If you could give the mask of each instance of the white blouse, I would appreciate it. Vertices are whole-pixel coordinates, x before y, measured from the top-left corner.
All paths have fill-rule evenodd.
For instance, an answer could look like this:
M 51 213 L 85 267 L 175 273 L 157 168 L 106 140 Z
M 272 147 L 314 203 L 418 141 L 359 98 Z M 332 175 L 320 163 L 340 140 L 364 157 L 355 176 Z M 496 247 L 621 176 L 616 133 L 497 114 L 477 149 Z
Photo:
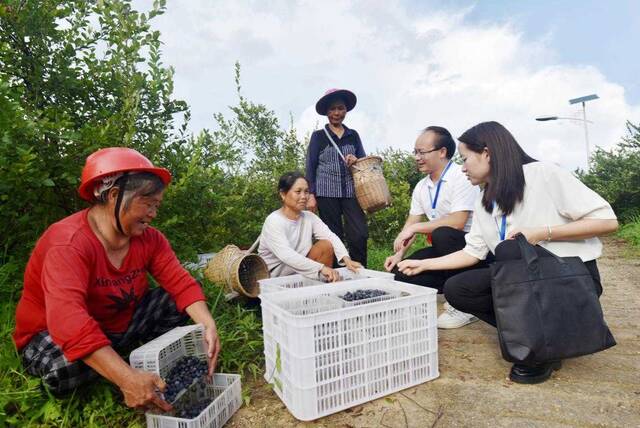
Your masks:
M 320 271 L 324 265 L 306 257 L 312 246 L 312 238 L 319 240 L 329 240 L 333 247 L 338 262 L 349 253 L 342 242 L 318 216 L 308 211 L 302 211 L 300 217 L 296 220 L 288 219 L 279 209 L 269 215 L 265 221 L 261 232 L 258 253 L 266 263 L 272 277 L 276 277 L 298 273 L 311 278 L 317 278 Z
M 583 218 L 604 219 L 616 219 L 616 215 L 607 201 L 585 185 L 571 173 L 551 163 L 533 162 L 523 166 L 525 181 L 524 199 L 516 205 L 513 213 L 507 216 L 505 236 L 509 235 L 510 231 L 517 228 L 550 227 L 566 224 Z M 482 204 L 482 199 L 480 196 L 476 202 L 471 230 L 465 237 L 466 241 L 465 252 L 483 261 L 489 252 L 495 253 L 495 249 L 501 241 L 499 231 L 501 226 L 502 214 L 497 204 L 489 214 Z M 595 238 L 567 241 L 543 241 L 538 244 L 561 257 L 578 256 L 584 261 L 594 260 L 601 255 L 602 245 L 599 239 Z

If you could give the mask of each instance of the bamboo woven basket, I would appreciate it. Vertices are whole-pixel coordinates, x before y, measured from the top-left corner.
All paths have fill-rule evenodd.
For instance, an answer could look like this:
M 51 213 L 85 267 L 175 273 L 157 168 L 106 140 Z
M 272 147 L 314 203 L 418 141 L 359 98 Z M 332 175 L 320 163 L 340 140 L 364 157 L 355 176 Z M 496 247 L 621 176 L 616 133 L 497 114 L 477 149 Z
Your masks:
M 382 158 L 377 156 L 367 156 L 356 161 L 351 167 L 354 182 L 356 197 L 361 208 L 370 214 L 388 207 L 392 201 L 388 186 L 383 174 L 382 162 Z
M 268 267 L 261 257 L 256 254 L 252 254 L 241 250 L 235 245 L 227 245 L 209 261 L 204 271 L 205 276 L 213 282 L 226 285 L 229 291 L 236 291 L 242 295 L 253 298 L 258 297 L 260 291 L 258 281 L 269 278 Z

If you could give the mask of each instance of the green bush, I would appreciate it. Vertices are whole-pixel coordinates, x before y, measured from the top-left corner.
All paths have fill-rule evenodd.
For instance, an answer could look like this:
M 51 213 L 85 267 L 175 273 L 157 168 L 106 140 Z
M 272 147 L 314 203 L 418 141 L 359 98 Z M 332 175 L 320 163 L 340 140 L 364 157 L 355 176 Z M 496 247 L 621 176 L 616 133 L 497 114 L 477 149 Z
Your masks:
M 86 156 L 104 146 L 126 146 L 136 148 L 156 163 L 170 169 L 174 176 L 156 226 L 165 233 L 182 259 L 194 257 L 195 253 L 216 250 L 230 242 L 245 246 L 250 245 L 260 232 L 262 221 L 279 204 L 275 192 L 277 176 L 288 170 L 302 169 L 305 145 L 297 140 L 294 129 L 282 130 L 273 111 L 245 99 L 240 93 L 240 69 L 236 65 L 236 82 L 239 98 L 228 119 L 221 113 L 215 114 L 214 131 L 203 130 L 196 137 L 186 132 L 190 114 L 186 103 L 172 99 L 173 71 L 161 63 L 159 32 L 151 30 L 149 21 L 164 11 L 165 1 L 156 1 L 151 12 L 143 15 L 133 10 L 128 0 L 110 2 L 10 1 L 0 7 L 0 211 L 5 224 L 0 240 L 0 263 L 16 262 L 23 267 L 36 240 L 50 224 L 86 206 L 77 196 L 80 172 Z M 175 113 L 183 112 L 182 123 L 176 127 Z
M 23 264 L 35 241 L 49 224 L 86 206 L 76 195 L 81 168 L 87 155 L 102 147 L 127 146 L 136 148 L 158 163 L 165 164 L 182 141 L 174 135 L 173 113 L 186 110 L 185 103 L 171 99 L 173 71 L 161 64 L 159 32 L 150 30 L 149 20 L 164 11 L 164 0 L 154 2 L 154 9 L 146 15 L 132 11 L 129 1 L 92 2 L 30 1 L 7 0 L 0 5 L 0 202 L 0 216 L 4 222 L 1 242 L 3 262 L 10 260 Z
M 578 171 L 579 178 L 587 185 L 606 199 L 611 205 L 622 224 L 618 232 L 618 236 L 623 238 L 636 247 L 640 247 L 640 167 L 640 126 L 627 122 L 627 134 L 617 146 L 610 150 L 596 149 L 592 156 L 588 171 Z
M 583 182 L 606 199 L 611 205 L 619 218 L 624 222 L 630 221 L 640 215 L 640 162 L 640 126 L 627 122 L 627 134 L 617 146 L 610 150 L 596 149 L 592 156 L 588 172 L 579 172 L 579 176 Z
M 216 128 L 213 132 L 205 130 L 186 144 L 191 150 L 178 159 L 184 171 L 168 189 L 162 209 L 163 213 L 156 225 L 167 234 L 177 253 L 183 257 L 192 257 L 198 252 L 217 251 L 225 245 L 231 243 L 244 247 L 251 245 L 260 233 L 263 220 L 280 205 L 276 190 L 278 177 L 285 172 L 302 168 L 304 160 L 304 145 L 297 140 L 294 128 L 286 131 L 281 128 L 274 112 L 261 105 L 250 102 L 241 95 L 239 86 L 240 68 L 236 63 L 236 81 L 239 100 L 238 105 L 232 107 L 229 119 L 221 114 L 215 114 Z
M 636 216 L 630 219 L 627 223 L 622 225 L 619 230 L 617 235 L 623 239 L 627 241 L 636 248 L 640 248 L 640 215 L 636 215 Z
M 375 245 L 389 245 L 402 228 L 408 215 L 411 201 L 411 194 L 414 187 L 423 176 L 416 168 L 414 159 L 410 152 L 388 148 L 378 153 L 384 160 L 383 167 L 384 173 L 392 198 L 391 206 L 368 217 L 369 231 L 370 238 Z

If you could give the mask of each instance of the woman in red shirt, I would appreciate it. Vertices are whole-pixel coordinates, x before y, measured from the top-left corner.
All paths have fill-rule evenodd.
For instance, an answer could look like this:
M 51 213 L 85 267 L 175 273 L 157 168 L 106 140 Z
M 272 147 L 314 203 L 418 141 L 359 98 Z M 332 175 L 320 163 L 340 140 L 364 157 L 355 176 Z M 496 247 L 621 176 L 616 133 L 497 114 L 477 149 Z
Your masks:
M 91 207 L 76 213 L 50 226 L 37 242 L 26 267 L 23 293 L 17 307 L 14 339 L 28 373 L 42 378 L 44 384 L 55 394 L 63 394 L 101 375 L 120 387 L 128 407 L 143 407 L 154 405 L 165 411 L 172 407 L 155 392 L 165 388 L 164 381 L 155 374 L 131 368 L 117 352 L 141 341 L 147 341 L 191 319 L 204 325 L 209 359 L 209 374 L 213 373 L 220 347 L 215 323 L 207 307 L 201 287 L 181 265 L 164 236 L 148 224 L 156 217 L 165 189 L 171 178 L 169 170 L 154 167 L 148 159 L 131 148 L 108 148 L 97 151 L 87 158 L 83 171 L 79 193 L 82 198 L 92 203 Z M 148 272 L 162 287 L 150 290 L 147 278 Z

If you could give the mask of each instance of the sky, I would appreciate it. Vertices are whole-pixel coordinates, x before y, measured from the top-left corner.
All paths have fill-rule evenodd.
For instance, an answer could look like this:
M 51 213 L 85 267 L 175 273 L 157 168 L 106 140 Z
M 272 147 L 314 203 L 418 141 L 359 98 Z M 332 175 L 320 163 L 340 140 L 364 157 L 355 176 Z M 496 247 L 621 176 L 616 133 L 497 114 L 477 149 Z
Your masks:
M 164 63 L 175 68 L 175 97 L 189 102 L 192 112 L 191 130 L 215 129 L 214 113 L 230 114 L 228 107 L 237 103 L 234 80 L 234 62 L 240 61 L 242 94 L 251 101 L 263 104 L 275 111 L 283 127 L 294 126 L 301 138 L 326 123 L 326 118 L 316 114 L 314 104 L 328 88 L 348 88 L 357 94 L 358 104 L 347 116 L 344 124 L 358 131 L 368 154 L 390 146 L 410 151 L 420 130 L 432 124 L 447 127 L 455 137 L 479 122 L 495 119 L 507 127 L 531 156 L 573 169 L 586 164 L 585 131 L 579 120 L 535 121 L 537 116 L 583 117 L 580 107 L 568 105 L 569 99 L 595 93 L 601 98 L 586 103 L 590 147 L 612 148 L 626 132 L 625 121 L 640 123 L 640 63 L 637 46 L 640 39 L 640 0 L 584 1 L 468 1 L 464 0 L 364 1 L 262 1 L 169 0 L 166 13 L 151 22 L 162 33 Z M 134 0 L 134 7 L 143 12 L 150 6 L 148 1 Z

